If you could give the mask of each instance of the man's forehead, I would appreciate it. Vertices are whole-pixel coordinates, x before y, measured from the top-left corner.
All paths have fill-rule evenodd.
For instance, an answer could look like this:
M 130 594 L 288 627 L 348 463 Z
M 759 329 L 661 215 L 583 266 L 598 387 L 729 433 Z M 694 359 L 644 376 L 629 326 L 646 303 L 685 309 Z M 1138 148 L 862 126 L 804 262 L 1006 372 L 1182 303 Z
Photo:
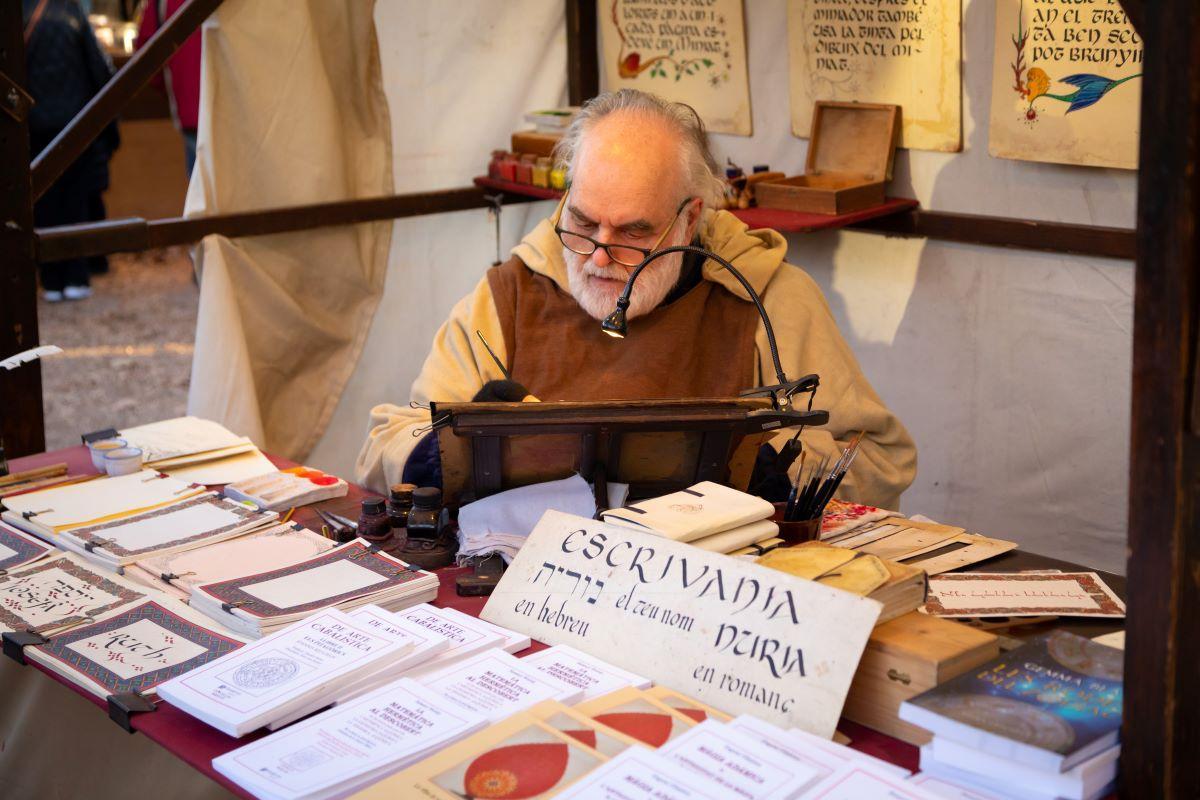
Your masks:
M 623 224 L 640 219 L 657 219 L 672 212 L 680 199 L 681 169 L 678 137 L 656 123 L 640 124 L 636 118 L 605 119 L 585 135 L 576 159 L 568 205 L 571 210 L 580 212 L 591 219 Z

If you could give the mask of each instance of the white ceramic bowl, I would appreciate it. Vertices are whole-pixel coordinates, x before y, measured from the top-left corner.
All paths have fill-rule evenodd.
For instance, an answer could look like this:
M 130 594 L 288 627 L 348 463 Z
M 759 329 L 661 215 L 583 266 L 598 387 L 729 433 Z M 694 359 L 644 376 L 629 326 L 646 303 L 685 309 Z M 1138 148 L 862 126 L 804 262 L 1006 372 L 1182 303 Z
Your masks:
M 107 451 L 105 458 L 105 471 L 110 476 L 117 476 L 130 474 L 139 471 L 142 465 L 143 451 L 139 448 L 127 446 Z
M 106 454 L 114 449 L 126 447 L 127 441 L 122 438 L 110 438 L 92 442 L 88 444 L 92 462 L 96 470 L 102 472 L 106 472 L 105 458 Z

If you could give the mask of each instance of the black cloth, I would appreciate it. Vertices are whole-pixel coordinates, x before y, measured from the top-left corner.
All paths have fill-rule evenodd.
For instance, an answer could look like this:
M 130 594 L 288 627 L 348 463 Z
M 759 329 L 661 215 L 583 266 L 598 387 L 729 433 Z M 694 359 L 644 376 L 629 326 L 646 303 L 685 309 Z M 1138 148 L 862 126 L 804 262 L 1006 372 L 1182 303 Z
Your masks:
M 27 90 L 35 102 L 29 117 L 31 153 L 35 155 L 41 152 L 111 78 L 113 71 L 111 62 L 100 47 L 83 12 L 75 0 L 47 0 L 42 14 L 33 28 L 26 46 Z M 109 184 L 108 162 L 119 143 L 119 134 L 115 122 L 106 128 L 35 204 L 35 223 L 39 228 L 93 221 L 104 206 L 96 201 Z M 60 290 L 66 286 L 86 286 L 89 282 L 89 264 L 87 258 L 40 265 L 43 289 Z M 23 0 L 24 21 L 27 27 L 38 5 L 38 0 Z

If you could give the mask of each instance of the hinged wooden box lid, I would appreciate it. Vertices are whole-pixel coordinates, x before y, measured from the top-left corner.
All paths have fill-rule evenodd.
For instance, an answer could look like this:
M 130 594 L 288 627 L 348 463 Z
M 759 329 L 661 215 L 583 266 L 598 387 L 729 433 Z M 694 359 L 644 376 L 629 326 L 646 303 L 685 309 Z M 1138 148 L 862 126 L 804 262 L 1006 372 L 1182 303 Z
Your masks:
M 900 107 L 896 105 L 818 101 L 815 105 L 806 164 L 806 175 L 847 174 L 860 175 L 875 181 L 889 180 L 892 176 L 896 137 L 899 126 Z

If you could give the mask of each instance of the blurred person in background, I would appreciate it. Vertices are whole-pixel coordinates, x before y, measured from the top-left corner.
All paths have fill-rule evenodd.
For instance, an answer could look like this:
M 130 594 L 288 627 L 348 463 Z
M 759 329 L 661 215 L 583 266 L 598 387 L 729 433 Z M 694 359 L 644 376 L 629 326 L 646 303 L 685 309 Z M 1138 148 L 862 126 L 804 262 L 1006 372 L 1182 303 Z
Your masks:
M 26 52 L 27 90 L 35 102 L 29 116 L 30 152 L 38 155 L 113 76 L 112 64 L 97 42 L 87 19 L 76 0 L 23 0 L 24 36 Z M 115 122 L 106 128 L 35 204 L 35 225 L 40 228 L 94 221 L 103 211 L 100 195 L 109 185 L 108 161 L 120 143 Z M 89 259 L 73 259 L 39 265 L 44 300 L 51 302 L 83 299 L 91 295 Z
M 198 30 L 188 37 L 167 63 L 162 72 L 154 80 L 155 84 L 165 88 L 169 99 L 174 121 L 184 140 L 187 173 L 190 178 L 195 160 L 199 105 L 201 59 L 201 34 Z M 172 14 L 185 4 L 186 0 L 147 0 L 143 11 L 135 48 L 141 49 Z

